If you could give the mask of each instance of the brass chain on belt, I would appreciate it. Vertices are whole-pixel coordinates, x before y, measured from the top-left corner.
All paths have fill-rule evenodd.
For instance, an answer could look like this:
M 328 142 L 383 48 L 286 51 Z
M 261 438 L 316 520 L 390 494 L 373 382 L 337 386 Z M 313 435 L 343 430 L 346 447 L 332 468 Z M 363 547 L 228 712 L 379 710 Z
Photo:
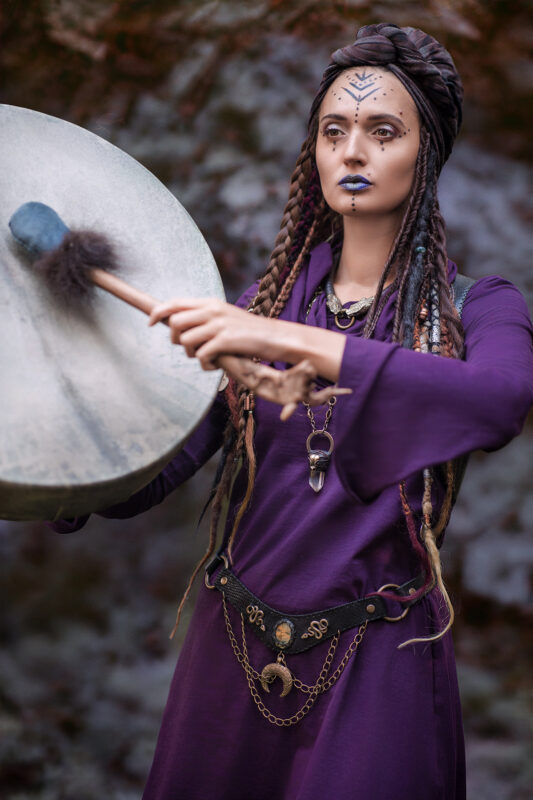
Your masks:
M 230 621 L 224 593 L 222 593 L 223 610 L 227 631 L 231 646 L 238 662 L 244 670 L 251 695 L 259 711 L 267 721 L 279 727 L 289 727 L 301 721 L 309 712 L 317 700 L 319 695 L 331 689 L 341 675 L 351 657 L 355 654 L 367 628 L 368 620 L 363 623 L 358 630 L 335 671 L 328 677 L 341 633 L 336 634 L 332 639 L 329 649 L 316 682 L 312 686 L 304 683 L 298 679 L 292 678 L 292 684 L 300 691 L 308 695 L 307 700 L 296 713 L 289 717 L 284 718 L 276 716 L 266 707 L 256 687 L 255 682 L 261 682 L 261 674 L 253 668 L 249 660 L 246 638 L 244 617 L 241 613 L 242 651 L 239 646 Z M 284 664 L 284 656 L 281 652 L 278 658 L 279 663 Z

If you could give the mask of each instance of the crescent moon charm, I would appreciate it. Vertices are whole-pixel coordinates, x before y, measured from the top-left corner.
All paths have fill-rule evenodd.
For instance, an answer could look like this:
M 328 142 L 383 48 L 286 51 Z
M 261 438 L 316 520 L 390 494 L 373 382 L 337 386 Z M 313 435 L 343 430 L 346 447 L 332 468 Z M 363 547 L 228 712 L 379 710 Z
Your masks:
M 268 684 L 276 678 L 280 678 L 283 684 L 283 688 L 280 697 L 284 697 L 291 691 L 293 684 L 293 679 L 289 670 L 287 667 L 279 663 L 269 663 L 263 669 L 260 677 L 262 687 L 267 693 L 270 691 Z

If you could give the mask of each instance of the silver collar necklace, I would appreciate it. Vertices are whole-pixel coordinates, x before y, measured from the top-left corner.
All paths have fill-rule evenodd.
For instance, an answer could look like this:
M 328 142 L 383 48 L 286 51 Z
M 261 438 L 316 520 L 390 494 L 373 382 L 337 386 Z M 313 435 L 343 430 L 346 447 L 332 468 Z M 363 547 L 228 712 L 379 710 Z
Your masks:
M 350 328 L 354 323 L 356 318 L 362 316 L 368 311 L 372 304 L 375 296 L 363 298 L 351 304 L 348 308 L 344 308 L 336 294 L 333 287 L 333 276 L 335 271 L 335 267 L 330 273 L 325 284 L 326 302 L 327 306 L 331 313 L 335 315 L 335 322 L 337 327 L 344 330 Z

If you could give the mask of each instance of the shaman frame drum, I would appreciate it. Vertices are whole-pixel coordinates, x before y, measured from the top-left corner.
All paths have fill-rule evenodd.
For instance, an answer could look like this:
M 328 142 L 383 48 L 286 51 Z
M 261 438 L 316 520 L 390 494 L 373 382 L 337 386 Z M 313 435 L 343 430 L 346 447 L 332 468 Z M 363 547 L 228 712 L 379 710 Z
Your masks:
M 160 325 L 148 329 L 146 315 L 97 288 L 89 300 L 67 303 L 57 298 L 34 270 L 28 257 L 13 239 L 8 224 L 11 215 L 25 202 L 38 201 L 53 207 L 70 229 L 89 229 L 107 235 L 116 248 L 120 266 L 118 276 L 160 300 L 187 296 L 224 298 L 221 280 L 209 248 L 193 220 L 172 194 L 152 174 L 124 152 L 87 130 L 53 117 L 26 109 L 0 104 L 0 518 L 16 520 L 54 519 L 79 515 L 120 502 L 149 482 L 166 464 L 205 415 L 216 394 L 222 372 L 206 372 L 178 346 L 170 344 L 168 327 Z

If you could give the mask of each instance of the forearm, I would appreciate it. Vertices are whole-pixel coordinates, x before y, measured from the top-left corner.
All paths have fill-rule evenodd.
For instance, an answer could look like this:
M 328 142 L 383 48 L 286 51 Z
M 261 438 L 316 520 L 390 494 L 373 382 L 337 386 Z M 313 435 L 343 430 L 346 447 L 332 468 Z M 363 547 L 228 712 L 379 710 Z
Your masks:
M 347 342 L 339 379 L 341 386 L 353 389 L 351 396 L 339 400 L 339 410 L 343 418 L 343 425 L 336 438 L 334 461 L 344 484 L 362 499 L 368 499 L 385 487 L 427 466 L 443 462 L 479 448 L 488 450 L 500 448 L 520 432 L 533 401 L 533 363 L 532 330 L 527 307 L 518 290 L 500 277 L 481 279 L 472 290 L 463 313 L 466 353 L 466 362 L 411 351 L 394 344 L 352 337 Z
M 268 362 L 285 362 L 296 365 L 307 358 L 320 376 L 334 382 L 338 379 L 345 341 L 344 335 L 289 321 L 261 317 L 214 299 L 178 298 L 155 308 L 150 317 L 150 325 L 168 318 L 172 342 L 183 346 L 188 356 L 198 358 L 204 369 L 216 368 L 218 358 L 227 355 L 254 358 Z
M 292 364 L 296 364 L 305 359 L 310 361 L 318 374 L 324 378 L 334 383 L 338 381 L 346 342 L 346 338 L 343 334 L 297 323 L 280 320 L 270 320 L 272 334 L 266 344 L 264 360 L 275 361 L 282 361 Z

